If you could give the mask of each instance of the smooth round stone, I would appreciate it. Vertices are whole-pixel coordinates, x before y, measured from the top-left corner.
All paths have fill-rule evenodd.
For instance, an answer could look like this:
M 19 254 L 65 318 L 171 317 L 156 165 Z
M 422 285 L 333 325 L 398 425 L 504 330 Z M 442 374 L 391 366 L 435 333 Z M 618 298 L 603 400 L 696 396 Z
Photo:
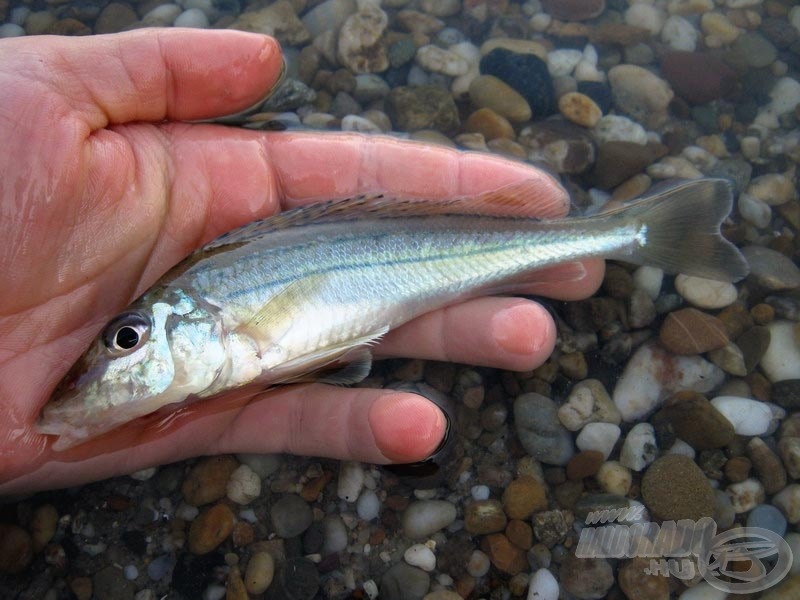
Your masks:
M 341 127 L 342 131 L 353 131 L 362 133 L 379 134 L 383 133 L 380 127 L 371 121 L 363 117 L 352 114 L 348 114 L 341 119 Z
M 606 115 L 601 118 L 594 128 L 593 134 L 598 144 L 605 144 L 611 142 L 625 142 L 644 146 L 648 141 L 647 134 L 642 126 L 628 118 L 620 115 Z
M 628 8 L 625 13 L 625 22 L 629 25 L 649 30 L 654 35 L 658 35 L 661 31 L 666 20 L 666 16 L 661 9 L 652 4 L 642 3 L 635 3 Z
M 741 57 L 749 67 L 756 68 L 761 68 L 770 66 L 777 59 L 777 51 L 774 45 L 758 32 L 747 32 L 738 36 L 732 47 L 732 52 Z
M 674 51 L 666 53 L 661 62 L 662 73 L 677 94 L 691 104 L 703 104 L 726 96 L 735 90 L 737 82 L 736 72 L 717 56 L 703 52 Z
M 661 32 L 661 37 L 663 41 L 673 49 L 683 51 L 694 51 L 697 43 L 698 33 L 693 24 L 683 17 L 676 15 L 671 15 L 665 22 Z
M 490 109 L 512 122 L 524 122 L 531 119 L 531 109 L 527 101 L 515 90 L 498 78 L 490 75 L 482 75 L 473 79 L 469 87 L 470 98 L 477 107 Z
M 772 291 L 781 291 L 800 287 L 800 270 L 790 258 L 779 252 L 762 246 L 752 245 L 741 249 L 750 267 L 750 278 L 766 289 Z
M 448 526 L 455 520 L 457 513 L 456 508 L 452 503 L 442 500 L 421 500 L 411 503 L 403 514 L 401 520 L 405 534 L 409 539 L 418 539 L 426 537 Z
M 587 379 L 576 384 L 572 389 L 566 403 L 559 407 L 558 416 L 561 423 L 571 431 L 578 431 L 590 422 L 601 422 L 617 424 L 621 423 L 621 416 L 602 383 L 595 379 Z
M 600 468 L 595 477 L 600 485 L 604 492 L 623 497 L 627 495 L 630 490 L 632 483 L 632 473 L 628 468 L 615 461 L 606 461 Z
M 142 24 L 149 26 L 164 26 L 173 23 L 176 18 L 183 12 L 180 6 L 171 3 L 169 4 L 163 4 L 153 9 L 142 17 Z
M 622 447 L 620 454 L 620 463 L 624 466 L 634 471 L 640 472 L 656 459 L 658 452 L 658 447 L 653 426 L 648 423 L 638 423 L 629 432 Z
M 564 589 L 573 596 L 579 599 L 585 600 L 603 598 L 614 583 L 614 576 L 612 568 L 608 561 L 602 558 L 578 558 L 571 552 L 562 563 L 559 573 L 559 580 Z
M 542 0 L 542 6 L 545 11 L 554 18 L 565 21 L 583 21 L 592 19 L 601 15 L 606 7 L 606 0 Z
M 467 572 L 472 576 L 477 578 L 482 577 L 488 573 L 491 565 L 489 557 L 485 553 L 480 550 L 474 550 L 470 556 L 469 560 L 466 566 Z
M 129 27 L 138 21 L 138 17 L 135 11 L 127 4 L 119 2 L 112 2 L 105 7 L 100 14 L 97 19 L 94 26 L 94 33 L 99 34 L 119 32 Z
M 675 288 L 682 297 L 695 306 L 707 309 L 720 309 L 732 304 L 738 297 L 737 289 L 733 284 L 709 279 L 680 274 L 675 279 Z
M 337 485 L 337 496 L 341 499 L 347 502 L 355 502 L 358 498 L 364 485 L 365 475 L 362 464 L 355 461 L 346 461 L 341 463 Z
M 430 576 L 423 570 L 411 566 L 404 562 L 397 562 L 383 574 L 380 581 L 379 598 L 383 600 L 422 600 L 430 587 Z
M 302 21 L 312 37 L 316 37 L 328 30 L 337 30 L 349 16 L 356 12 L 356 0 L 326 0 L 310 10 L 303 16 Z
M 687 457 L 673 454 L 668 454 L 656 460 L 646 471 L 641 484 L 643 502 L 658 519 L 669 520 L 692 519 L 697 520 L 704 516 L 711 517 L 714 512 L 714 492 L 708 480 L 695 462 Z
M 558 407 L 552 400 L 540 394 L 534 393 L 520 395 L 514 402 L 515 427 L 517 435 L 522 445 L 529 454 L 538 460 L 547 464 L 565 466 L 569 461 L 574 453 L 573 443 L 571 434 L 560 424 L 557 413 Z
M 597 451 L 602 453 L 604 458 L 608 459 L 621 433 L 620 427 L 611 423 L 604 423 L 596 422 L 585 425 L 577 437 L 576 442 L 577 447 L 582 451 Z
M 274 454 L 237 454 L 236 457 L 239 461 L 252 469 L 262 479 L 268 477 L 274 473 L 280 468 L 282 459 L 280 455 Z
M 200 513 L 190 526 L 188 537 L 188 547 L 193 554 L 200 555 L 206 554 L 217 548 L 233 531 L 235 520 L 234 514 L 226 504 L 217 504 Z
M 789 522 L 796 525 L 800 520 L 800 484 L 792 483 L 772 497 L 772 503 L 779 509 Z
M 418 49 L 416 55 L 416 59 L 419 65 L 430 72 L 439 73 L 452 77 L 466 74 L 469 68 L 469 63 L 457 53 L 439 47 L 434 45 L 427 45 Z
M 787 526 L 787 520 L 777 507 L 770 505 L 759 505 L 749 513 L 746 523 L 746 527 L 756 527 L 766 529 L 775 533 L 780 536 L 784 536 Z
M 308 503 L 299 496 L 291 494 L 280 499 L 273 504 L 270 511 L 270 518 L 273 526 L 277 534 L 283 538 L 290 538 L 295 537 L 303 533 L 311 524 L 313 520 L 313 516 L 312 511 Z
M 244 576 L 244 581 L 247 592 L 254 595 L 261 594 L 268 589 L 274 577 L 275 566 L 273 557 L 267 552 L 256 552 L 250 559 L 247 565 Z
M 666 121 L 668 114 L 668 107 L 674 95 L 670 85 L 665 81 L 646 69 L 635 65 L 619 65 L 612 68 L 608 74 L 615 106 L 624 113 L 649 128 L 657 128 Z
M 500 138 L 513 139 L 515 134 L 513 127 L 507 119 L 489 108 L 480 108 L 469 116 L 463 125 L 466 132 L 481 133 L 487 141 Z
M 261 492 L 261 480 L 258 474 L 248 466 L 243 464 L 238 467 L 231 475 L 226 487 L 227 497 L 234 502 L 241 505 L 245 505 L 258 498 Z
M 770 427 L 772 419 L 772 412 L 767 404 L 751 399 L 733 396 L 719 396 L 710 401 L 712 405 L 732 424 L 737 435 L 756 436 L 764 434 Z
M 338 515 L 328 515 L 322 522 L 324 541 L 321 552 L 324 556 L 342 551 L 347 547 L 348 539 L 348 532 L 340 516 Z
M 24 36 L 26 33 L 24 29 L 20 26 L 16 24 L 12 23 L 7 23 L 0 25 L 0 38 L 4 38 Z
M 484 56 L 488 54 L 496 48 L 502 48 L 518 54 L 532 54 L 544 60 L 548 55 L 547 47 L 537 41 L 503 37 L 489 39 L 482 44 L 480 48 L 480 56 Z
M 543 568 L 536 571 L 530 581 L 528 591 L 527 600 L 558 600 L 559 596 L 559 586 L 558 582 L 551 572 L 547 568 Z
M 662 344 L 671 352 L 681 355 L 692 355 L 699 354 L 724 347 L 729 341 L 723 322 L 712 315 L 693 308 L 684 308 L 669 314 L 664 321 L 659 333 L 659 338 Z
M 771 323 L 766 326 L 770 334 L 770 340 L 766 351 L 760 361 L 760 366 L 771 382 L 775 383 L 781 381 L 795 379 L 800 379 L 800 344 L 798 340 L 798 325 L 789 321 L 779 320 Z
M 561 96 L 558 101 L 559 110 L 563 116 L 572 122 L 587 128 L 593 128 L 598 123 L 602 116 L 602 112 L 595 102 L 586 95 L 576 92 L 571 92 Z
M 683 591 L 679 596 L 679 600 L 725 600 L 728 596 L 727 592 L 716 588 L 704 581 L 703 581 L 698 584 Z
M 536 55 L 515 53 L 503 48 L 496 48 L 483 57 L 480 62 L 480 70 L 482 74 L 493 75 L 500 79 L 519 92 L 531 108 L 533 115 L 537 118 L 542 118 L 553 114 L 556 110 L 553 82 L 546 63 Z
M 786 175 L 777 173 L 770 173 L 758 177 L 752 180 L 747 189 L 747 193 L 759 200 L 772 206 L 778 206 L 797 199 L 798 193 L 792 181 Z
M 464 510 L 464 522 L 466 531 L 474 535 L 483 535 L 493 533 L 501 532 L 506 528 L 507 522 L 507 518 L 502 505 L 499 501 L 492 499 L 474 502 L 466 506 Z
M 746 193 L 741 193 L 736 204 L 740 213 L 745 220 L 761 229 L 768 227 L 772 219 L 772 211 L 769 205 L 761 201 Z
M 198 8 L 190 8 L 179 15 L 172 24 L 176 27 L 203 28 L 209 27 L 209 22 L 207 17 L 203 11 Z
M 436 567 L 436 558 L 434 553 L 427 545 L 418 543 L 411 546 L 404 552 L 404 559 L 409 565 L 420 568 L 424 571 L 429 572 L 433 571 Z
M 363 491 L 358 500 L 356 506 L 357 513 L 360 520 L 367 522 L 371 521 L 379 515 L 381 507 L 381 503 L 378 497 L 374 491 L 368 489 Z

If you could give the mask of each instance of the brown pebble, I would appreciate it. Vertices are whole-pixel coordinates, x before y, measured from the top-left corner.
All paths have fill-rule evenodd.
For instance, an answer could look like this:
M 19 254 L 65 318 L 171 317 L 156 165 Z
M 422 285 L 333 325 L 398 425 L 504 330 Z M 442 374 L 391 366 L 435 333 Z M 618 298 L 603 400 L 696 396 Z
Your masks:
M 226 589 L 226 600 L 248 600 L 249 598 L 239 567 L 233 566 L 228 575 Z
M 750 313 L 756 325 L 767 325 L 773 321 L 775 316 L 775 310 L 771 305 L 764 303 L 758 303 L 751 309 Z
M 762 374 L 758 372 L 753 372 L 745 377 L 745 381 L 749 385 L 753 398 L 760 401 L 765 402 L 769 401 L 771 392 L 771 382 Z
M 565 376 L 573 380 L 578 381 L 584 380 L 588 375 L 588 365 L 585 357 L 582 352 L 572 352 L 560 356 L 558 360 L 558 364 Z
M 586 450 L 578 453 L 572 457 L 567 465 L 566 470 L 567 477 L 571 480 L 578 480 L 593 476 L 597 473 L 604 462 L 605 458 L 602 452 L 594 450 Z
M 724 472 L 727 479 L 733 483 L 739 483 L 747 479 L 749 476 L 752 464 L 748 458 L 743 456 L 738 456 L 732 458 L 727 461 L 724 467 Z
M 695 462 L 687 456 L 673 454 L 660 457 L 647 469 L 641 483 L 641 491 L 644 503 L 658 519 L 669 520 L 692 519 L 697 520 L 703 517 L 711 517 L 714 513 L 714 493 L 708 480 Z
M 51 35 L 80 36 L 90 35 L 92 32 L 90 28 L 79 20 L 72 18 L 66 18 L 55 22 L 47 29 L 46 33 Z
M 235 520 L 235 516 L 229 507 L 224 504 L 217 504 L 200 513 L 198 517 L 191 524 L 188 537 L 189 550 L 196 555 L 206 554 L 217 548 L 232 532 Z
M 525 519 L 531 516 L 535 512 L 546 509 L 548 505 L 545 488 L 538 480 L 528 476 L 520 476 L 507 486 L 502 497 L 503 506 L 508 517 L 512 519 Z
M 560 97 L 558 101 L 559 110 L 564 117 L 575 124 L 588 128 L 594 128 L 603 115 L 600 108 L 591 98 L 581 93 L 575 92 L 568 92 Z
M 320 494 L 333 477 L 333 473 L 330 471 L 324 471 L 323 474 L 305 483 L 302 488 L 299 494 L 302 498 L 308 502 L 312 502 L 316 501 Z
M 201 506 L 218 500 L 226 496 L 227 483 L 231 475 L 240 464 L 234 457 L 227 455 L 202 458 L 190 471 L 183 483 L 181 489 L 185 501 L 194 506 Z
M 613 571 L 608 561 L 603 558 L 578 558 L 573 553 L 569 553 L 563 562 L 559 574 L 559 580 L 564 589 L 575 597 L 583 599 L 596 599 L 605 598 L 608 591 L 614 583 Z
M 752 327 L 754 323 L 752 317 L 747 309 L 741 303 L 735 303 L 723 309 L 718 315 L 718 318 L 724 325 L 730 339 L 736 339 L 746 330 Z
M 511 543 L 507 537 L 501 533 L 493 533 L 484 537 L 481 542 L 481 548 L 489 557 L 493 565 L 502 572 L 513 576 L 529 567 L 524 550 Z
M 464 514 L 464 519 L 465 529 L 470 533 L 476 535 L 486 534 L 499 532 L 505 529 L 507 522 L 507 518 L 502 505 L 499 501 L 491 499 L 475 501 L 465 507 Z
M 396 495 L 388 496 L 384 502 L 385 506 L 390 510 L 396 512 L 401 512 L 407 508 L 410 501 L 408 497 Z
M 721 413 L 703 396 L 697 392 L 685 391 L 674 394 L 652 418 L 651 422 L 663 443 L 670 446 L 676 436 L 697 450 L 705 450 L 724 447 L 732 440 L 735 434 L 733 426 L 727 418 Z
M 755 437 L 750 440 L 747 446 L 747 452 L 756 473 L 763 486 L 766 493 L 771 495 L 783 489 L 787 483 L 787 474 L 779 457 L 766 444 L 762 439 Z
M 37 508 L 34 512 L 30 526 L 34 552 L 38 554 L 52 539 L 57 527 L 58 515 L 56 508 L 50 504 L 46 504 Z
M 69 585 L 72 592 L 75 596 L 76 600 L 91 600 L 93 591 L 93 586 L 91 578 L 87 577 L 76 577 L 70 581 Z
M 466 574 L 456 579 L 455 590 L 462 598 L 466 598 L 470 597 L 476 585 L 476 579 L 470 575 Z
M 617 265 L 609 264 L 606 269 L 606 271 L 602 286 L 604 291 L 611 297 L 619 299 L 625 299 L 631 296 L 634 289 L 633 279 L 627 270 Z
M 650 177 L 645 174 L 641 173 L 631 177 L 614 188 L 611 199 L 618 202 L 622 202 L 634 199 L 642 195 L 651 187 L 652 181 Z
M 600 15 L 605 10 L 606 4 L 606 0 L 542 0 L 543 9 L 554 18 L 566 21 L 582 21 L 592 19 Z
M 527 152 L 522 145 L 512 140 L 504 138 L 497 138 L 487 142 L 488 149 L 495 153 L 509 157 L 523 160 L 527 158 Z
M 490 108 L 480 108 L 471 114 L 467 119 L 464 125 L 465 132 L 481 133 L 487 141 L 499 138 L 514 139 L 514 128 L 508 120 Z
M 231 537 L 234 545 L 237 547 L 244 547 L 252 543 L 255 538 L 255 534 L 252 525 L 244 521 L 238 521 L 234 526 Z
M 511 519 L 508 524 L 505 531 L 505 534 L 512 543 L 524 550 L 528 550 L 533 545 L 533 531 L 530 525 L 523 521 L 518 519 Z
M 14 574 L 23 571 L 30 563 L 33 556 L 33 541 L 28 533 L 22 527 L 8 523 L 0 523 L 0 573 L 7 573 Z
M 669 314 L 664 321 L 660 331 L 659 338 L 661 342 L 667 349 L 675 354 L 684 355 L 693 355 L 724 347 L 728 342 L 728 336 L 723 322 L 713 316 L 693 308 L 684 308 Z
M 644 558 L 635 558 L 626 562 L 619 570 L 618 580 L 620 587 L 625 595 L 630 600 L 669 600 L 670 594 L 669 577 L 648 575 L 646 570 L 650 565 L 650 559 Z

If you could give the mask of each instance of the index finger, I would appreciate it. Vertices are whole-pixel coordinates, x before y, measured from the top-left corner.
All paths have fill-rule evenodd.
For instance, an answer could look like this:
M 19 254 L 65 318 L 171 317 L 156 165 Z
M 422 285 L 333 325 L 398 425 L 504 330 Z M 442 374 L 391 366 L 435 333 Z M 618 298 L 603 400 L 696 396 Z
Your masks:
M 532 182 L 531 214 L 543 218 L 553 218 L 565 215 L 569 208 L 568 194 L 553 176 L 540 168 L 487 154 L 463 151 L 384 136 L 367 136 L 350 133 L 281 133 L 266 134 L 265 147 L 286 209 L 311 201 L 345 197 L 372 192 L 405 197 L 439 199 L 473 195 L 525 180 Z

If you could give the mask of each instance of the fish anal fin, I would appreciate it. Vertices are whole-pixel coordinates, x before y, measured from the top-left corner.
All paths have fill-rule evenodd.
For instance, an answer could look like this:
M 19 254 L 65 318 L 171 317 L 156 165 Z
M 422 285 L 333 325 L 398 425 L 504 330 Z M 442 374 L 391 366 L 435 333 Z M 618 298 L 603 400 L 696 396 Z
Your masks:
M 284 381 L 281 383 L 301 383 L 314 382 L 335 385 L 348 385 L 358 383 L 367 377 L 372 367 L 372 352 L 367 348 L 362 346 L 349 351 L 334 361 L 314 371 Z

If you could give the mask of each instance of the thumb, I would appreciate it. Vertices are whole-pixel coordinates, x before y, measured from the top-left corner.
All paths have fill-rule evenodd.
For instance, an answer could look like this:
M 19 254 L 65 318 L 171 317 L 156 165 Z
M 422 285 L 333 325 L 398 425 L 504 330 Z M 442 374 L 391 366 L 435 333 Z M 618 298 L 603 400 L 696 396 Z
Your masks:
M 235 113 L 252 105 L 265 95 L 278 78 L 281 70 L 281 52 L 277 41 L 270 37 L 231 30 L 143 29 L 127 33 L 93 36 L 77 39 L 52 36 L 15 40 L 1 48 L 10 52 L 22 69 L 68 102 L 68 110 L 88 124 L 93 131 L 109 125 L 138 121 L 184 120 L 204 119 Z

